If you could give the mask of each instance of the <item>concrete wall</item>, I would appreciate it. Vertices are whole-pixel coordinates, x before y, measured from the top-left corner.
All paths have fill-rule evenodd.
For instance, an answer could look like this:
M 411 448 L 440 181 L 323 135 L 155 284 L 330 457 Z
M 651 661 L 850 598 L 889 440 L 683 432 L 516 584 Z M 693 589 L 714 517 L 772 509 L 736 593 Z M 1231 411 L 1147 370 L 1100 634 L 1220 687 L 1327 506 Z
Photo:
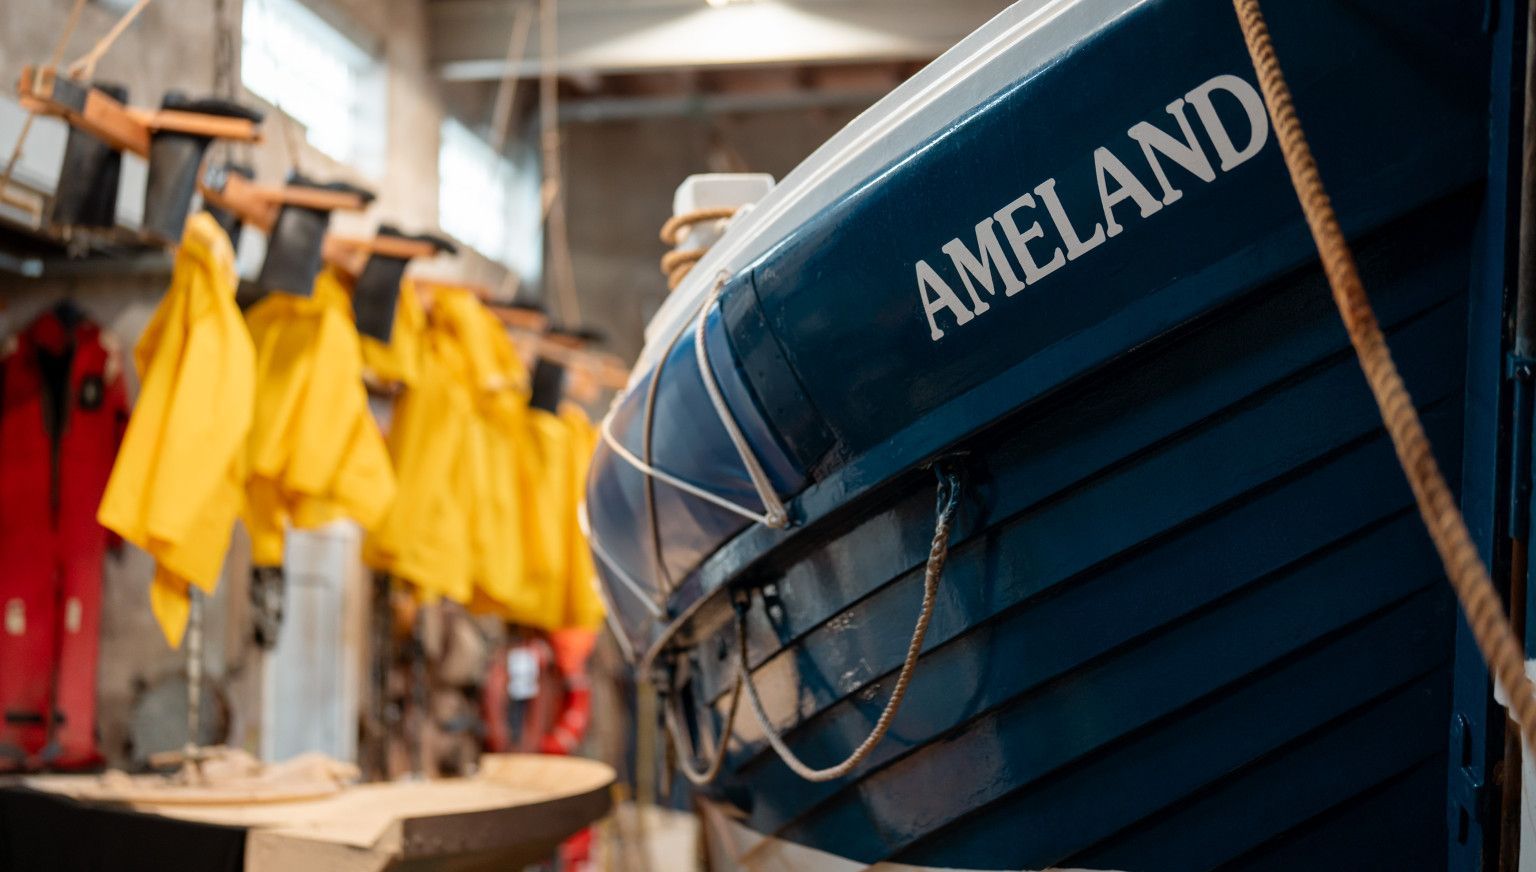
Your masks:
M 674 191 L 687 175 L 704 172 L 767 172 L 779 179 L 858 113 L 853 109 L 763 112 L 734 116 L 677 118 L 568 124 L 563 130 L 572 252 L 576 283 L 586 322 L 606 333 L 611 350 L 632 361 L 641 345 L 643 327 L 668 292 L 658 262 L 666 248 L 657 237 L 661 226 L 670 215 Z
M 376 44 L 387 64 L 388 126 L 384 180 L 363 177 L 301 142 L 298 159 L 308 176 L 346 178 L 377 189 L 380 199 L 368 213 L 338 217 L 334 226 L 349 233 L 367 233 L 384 220 L 412 229 L 433 229 L 437 223 L 437 150 L 442 108 L 426 57 L 427 38 L 423 0 L 329 0 L 323 14 Z M 126 83 L 133 104 L 154 105 L 164 91 L 175 87 L 196 95 L 238 85 L 240 0 L 154 0 L 98 66 L 97 78 Z M 105 569 L 102 644 L 98 684 L 103 749 L 114 766 L 131 762 L 128 740 L 135 700 L 148 698 L 150 689 L 178 681 L 185 659 L 165 645 L 153 623 L 146 597 L 154 563 L 130 546 L 121 556 L 108 558 Z M 0 272 L 0 338 L 15 332 L 59 298 L 68 297 L 116 335 L 126 350 L 135 342 L 167 283 L 167 274 L 129 275 L 111 264 L 96 272 L 31 280 Z M 233 743 L 255 751 L 261 747 L 260 661 L 247 644 L 248 549 L 237 533 L 217 599 L 209 605 L 207 672 L 222 683 L 229 700 Z M 8 91 L 24 64 L 45 62 L 68 17 L 71 0 L 6 0 L 0 3 L 0 81 Z M 260 181 L 281 181 L 290 165 L 289 142 L 273 113 L 266 142 L 255 147 L 252 156 Z M 504 271 L 468 252 L 464 257 L 424 265 L 419 272 L 497 285 Z M 80 55 L 115 23 L 119 14 L 90 1 L 64 59 Z M 169 716 L 164 728 L 173 734 L 185 721 Z M 11 142 L 0 142 L 0 163 L 10 154 Z M 217 50 L 221 32 L 232 54 Z

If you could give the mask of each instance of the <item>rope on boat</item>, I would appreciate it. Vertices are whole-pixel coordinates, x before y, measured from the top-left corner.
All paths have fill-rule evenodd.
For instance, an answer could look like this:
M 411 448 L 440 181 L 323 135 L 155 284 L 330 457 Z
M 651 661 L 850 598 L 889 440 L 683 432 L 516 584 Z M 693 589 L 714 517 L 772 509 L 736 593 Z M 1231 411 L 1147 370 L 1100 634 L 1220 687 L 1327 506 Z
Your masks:
M 695 324 L 695 353 L 697 365 L 706 390 L 719 418 L 735 448 L 765 510 L 765 525 L 772 528 L 782 528 L 788 525 L 788 514 L 772 483 L 735 419 L 724 398 L 706 351 L 705 336 L 708 313 L 715 304 L 723 290 L 726 278 L 723 273 L 707 298 Z
M 612 431 L 613 412 L 606 414 L 599 427 L 602 440 L 614 453 L 641 473 L 667 483 L 676 488 L 748 519 L 776 529 L 788 526 L 787 510 L 736 421 L 724 398 L 704 349 L 704 336 L 708 313 L 721 294 L 728 276 L 722 272 L 711 292 L 700 305 L 695 315 L 696 360 L 703 383 L 719 420 L 736 450 L 765 511 L 759 512 L 671 474 L 636 455 L 621 443 Z M 643 426 L 648 434 L 653 423 L 655 405 L 653 392 L 645 405 Z M 652 375 L 652 392 L 660 375 L 661 367 L 681 334 L 679 330 Z
M 713 221 L 723 221 L 731 218 L 738 212 L 740 207 L 712 207 L 693 210 L 672 216 L 663 225 L 659 234 L 662 242 L 673 247 L 681 244 L 684 230 L 693 225 Z M 707 248 L 694 248 L 667 252 L 661 259 L 661 272 L 666 276 L 669 290 L 676 288 L 706 252 Z
M 739 672 L 733 685 L 723 727 L 709 754 L 707 765 L 703 770 L 695 768 L 694 757 L 690 744 L 685 739 L 676 710 L 678 706 L 678 693 L 665 693 L 662 702 L 663 715 L 676 752 L 677 767 L 690 782 L 697 786 L 703 786 L 715 780 L 723 766 L 727 746 L 733 732 L 742 693 L 743 683 Z
M 1509 704 L 1528 752 L 1536 752 L 1536 691 L 1526 673 L 1523 651 L 1454 498 L 1436 462 L 1419 417 L 1392 358 L 1300 124 L 1258 1 L 1232 0 L 1292 182 L 1304 212 L 1338 308 L 1428 530 L 1486 663 L 1509 697 Z
M 924 572 L 922 606 L 891 696 L 872 730 L 847 758 L 833 766 L 817 769 L 806 765 L 788 746 L 770 721 L 751 676 L 748 662 L 745 608 L 737 606 L 738 682 L 745 688 L 752 711 L 769 744 L 788 767 L 803 779 L 814 782 L 831 781 L 847 775 L 870 754 L 886 734 L 908 690 L 935 607 L 937 592 L 949 551 L 949 537 L 959 500 L 960 486 L 958 475 L 951 469 L 936 464 L 935 470 L 939 480 L 937 489 L 934 533 Z

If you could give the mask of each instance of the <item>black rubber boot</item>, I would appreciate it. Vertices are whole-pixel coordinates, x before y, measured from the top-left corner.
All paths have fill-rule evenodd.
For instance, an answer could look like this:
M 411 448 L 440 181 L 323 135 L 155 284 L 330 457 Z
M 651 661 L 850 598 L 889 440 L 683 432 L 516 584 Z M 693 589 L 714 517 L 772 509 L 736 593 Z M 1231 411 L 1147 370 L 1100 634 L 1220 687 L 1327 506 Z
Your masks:
M 145 232 L 164 241 L 175 242 L 180 240 L 191 205 L 204 154 L 211 139 L 205 136 L 169 131 L 156 131 L 151 140 L 143 224 Z M 212 98 L 194 100 L 177 91 L 170 91 L 163 99 L 162 108 L 245 119 L 258 123 L 264 117 L 261 113 L 230 101 Z
M 54 225 L 108 228 L 115 226 L 116 209 L 121 173 L 122 155 L 99 139 L 77 127 L 70 125 L 57 188 L 53 200 L 50 223 Z M 128 90 L 121 85 L 108 83 L 92 83 L 92 89 L 101 91 L 121 103 L 127 103 Z
M 385 343 L 390 341 L 401 283 L 408 259 L 371 254 L 354 286 L 353 305 L 357 328 L 360 334 L 369 336 Z M 432 244 L 438 252 L 456 253 L 456 247 L 450 240 L 431 234 L 409 236 L 391 225 L 382 225 L 377 232 L 379 236 L 426 242 Z
M 267 252 L 256 282 L 258 288 L 264 292 L 278 291 L 300 296 L 310 296 L 313 283 L 322 266 L 322 247 L 330 216 L 328 211 L 285 205 L 280 210 L 267 242 Z M 366 204 L 374 199 L 373 193 L 345 183 L 317 183 L 294 172 L 290 176 L 287 185 L 359 194 Z

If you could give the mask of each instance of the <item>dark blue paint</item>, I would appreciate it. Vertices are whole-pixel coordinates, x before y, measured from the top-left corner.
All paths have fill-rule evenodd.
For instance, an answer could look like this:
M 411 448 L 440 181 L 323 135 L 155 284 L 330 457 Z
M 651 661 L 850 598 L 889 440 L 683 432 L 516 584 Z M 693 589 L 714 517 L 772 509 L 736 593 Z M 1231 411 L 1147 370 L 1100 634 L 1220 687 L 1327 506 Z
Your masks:
M 1150 0 L 989 101 L 776 245 L 726 290 L 706 346 L 732 405 L 792 501 L 796 527 L 769 531 L 658 485 L 666 569 L 677 586 L 661 623 L 613 594 L 632 642 L 690 658 L 689 714 L 718 732 L 729 675 L 726 587 L 773 584 L 783 610 L 769 618 L 758 597 L 749 619 L 750 656 L 772 720 L 802 757 L 821 765 L 840 758 L 866 734 L 889 692 L 916 610 L 932 512 L 932 480 L 919 465 L 957 448 L 966 451 L 967 490 L 943 590 L 917 676 L 888 738 L 854 774 L 834 784 L 806 785 L 772 755 L 748 717 L 738 724 L 716 798 L 739 805 L 750 827 L 854 858 L 981 869 L 1081 865 L 1154 870 L 1305 868 L 1477 869 L 1487 848 L 1480 792 L 1494 751 L 1486 672 L 1474 655 L 1329 298 L 1273 140 L 1259 156 L 1206 185 L 1168 168 L 1184 199 L 1143 220 L 1121 215 L 1123 234 L 934 344 L 918 304 L 912 264 L 927 258 L 964 294 L 939 246 L 1047 177 L 1054 177 L 1075 220 L 1092 222 L 1092 149 L 1105 144 L 1136 170 L 1140 156 L 1124 130 L 1140 120 L 1168 126 L 1162 106 L 1219 72 L 1253 78 L 1227 2 Z M 1506 568 L 1508 404 L 1502 374 L 1510 267 L 1509 132 L 1515 3 L 1500 3 L 1490 37 L 1477 7 L 1442 0 L 1343 0 L 1330 4 L 1268 3 L 1271 25 L 1307 130 L 1410 389 L 1495 574 Z M 756 501 L 706 401 L 686 336 L 666 362 L 657 432 L 660 465 L 747 503 Z M 656 590 L 638 474 L 600 453 L 590 493 L 595 530 L 629 572 Z M 637 450 L 642 391 L 620 403 L 617 432 Z M 1446 741 L 1452 718 L 1469 725 L 1468 759 Z

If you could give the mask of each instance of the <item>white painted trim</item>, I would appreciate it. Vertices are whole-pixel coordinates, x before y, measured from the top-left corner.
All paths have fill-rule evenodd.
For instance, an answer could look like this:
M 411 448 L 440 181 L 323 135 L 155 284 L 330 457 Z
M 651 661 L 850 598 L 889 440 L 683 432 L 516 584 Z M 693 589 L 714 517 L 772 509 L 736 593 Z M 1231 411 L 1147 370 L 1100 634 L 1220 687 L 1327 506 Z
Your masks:
M 796 168 L 748 214 L 738 219 L 668 298 L 646 329 L 647 344 L 633 371 L 635 380 L 647 374 L 674 334 L 683 328 L 720 271 L 735 274 L 825 209 L 901 157 L 918 149 L 975 107 L 1030 74 L 1145 0 L 1019 0 L 856 118 Z

